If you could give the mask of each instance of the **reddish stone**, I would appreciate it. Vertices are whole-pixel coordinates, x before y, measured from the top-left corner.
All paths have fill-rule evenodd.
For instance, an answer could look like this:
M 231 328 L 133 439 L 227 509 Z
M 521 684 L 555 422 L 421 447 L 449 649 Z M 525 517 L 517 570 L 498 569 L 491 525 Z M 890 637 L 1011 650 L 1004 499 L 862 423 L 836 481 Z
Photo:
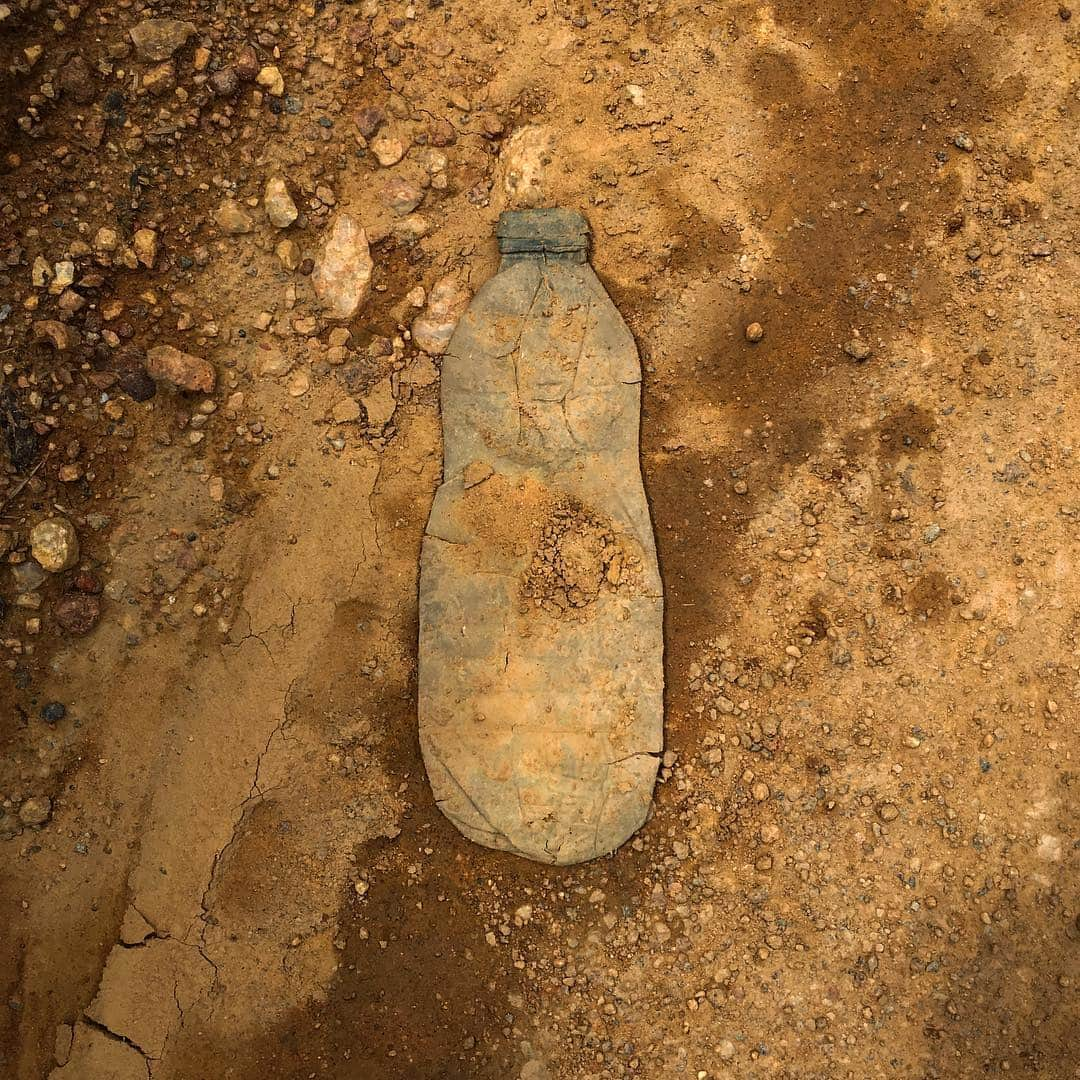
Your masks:
M 213 391 L 216 381 L 216 372 L 212 364 L 200 357 L 185 353 L 171 346 L 156 346 L 147 351 L 146 370 L 154 379 L 164 379 L 183 389 L 208 393 Z
M 94 574 L 88 571 L 82 571 L 75 576 L 74 583 L 75 589 L 84 594 L 96 595 L 101 593 L 102 589 L 102 585 L 100 579 Z
M 360 134 L 366 139 L 370 139 L 386 121 L 386 116 L 383 110 L 374 106 L 370 106 L 358 110 L 354 117 Z
M 242 81 L 253 81 L 256 77 L 261 66 L 257 55 L 252 45 L 245 45 L 238 53 L 235 65 L 237 74 Z
M 97 623 L 101 614 L 101 600 L 96 596 L 84 593 L 73 592 L 63 595 L 53 607 L 53 614 L 60 628 L 70 634 L 81 635 L 88 633 Z
M 428 129 L 429 143 L 436 147 L 445 147 L 454 144 L 457 139 L 457 131 L 448 121 L 440 120 L 432 123 Z

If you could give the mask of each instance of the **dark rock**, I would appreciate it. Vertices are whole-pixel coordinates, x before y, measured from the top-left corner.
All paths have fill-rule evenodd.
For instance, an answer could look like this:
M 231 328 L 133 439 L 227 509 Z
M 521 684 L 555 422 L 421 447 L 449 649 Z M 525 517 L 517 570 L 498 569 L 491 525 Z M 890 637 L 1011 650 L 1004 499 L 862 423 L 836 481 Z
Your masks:
M 39 437 L 28 419 L 22 411 L 13 394 L 9 390 L 0 394 L 0 430 L 4 437 L 10 462 L 18 473 L 25 473 L 32 467 L 38 458 Z
M 107 92 L 104 99 L 104 106 L 107 122 L 116 125 L 122 125 L 126 118 L 125 101 L 124 93 L 119 89 L 115 88 Z
M 360 134 L 366 139 L 370 139 L 386 121 L 386 114 L 381 108 L 370 106 L 358 110 L 355 116 L 356 123 Z
M 61 628 L 71 634 L 81 635 L 89 632 L 97 623 L 101 614 L 101 603 L 98 597 L 82 593 L 68 593 L 61 597 L 53 607 L 53 615 Z
M 89 594 L 96 595 L 101 594 L 103 586 L 99 578 L 91 572 L 87 571 L 81 571 L 75 576 L 73 584 L 77 591 Z
M 118 384 L 122 391 L 134 400 L 140 402 L 148 400 L 154 397 L 157 391 L 156 383 L 145 370 L 139 368 L 126 370 L 119 375 Z
M 66 708 L 61 702 L 53 701 L 43 706 L 41 710 L 41 715 L 43 720 L 50 724 L 54 724 L 63 720 L 66 715 Z
M 249 82 L 255 79 L 261 67 L 257 54 L 251 45 L 245 45 L 238 54 L 235 65 L 238 76 L 242 81 Z
M 76 103 L 85 105 L 93 101 L 96 94 L 96 85 L 92 69 L 83 56 L 76 54 L 62 66 L 59 76 L 59 83 L 63 92 L 73 99 Z
M 234 94 L 239 85 L 240 79 L 237 69 L 234 65 L 228 65 L 216 71 L 210 76 L 209 83 L 214 93 L 219 96 L 228 96 Z

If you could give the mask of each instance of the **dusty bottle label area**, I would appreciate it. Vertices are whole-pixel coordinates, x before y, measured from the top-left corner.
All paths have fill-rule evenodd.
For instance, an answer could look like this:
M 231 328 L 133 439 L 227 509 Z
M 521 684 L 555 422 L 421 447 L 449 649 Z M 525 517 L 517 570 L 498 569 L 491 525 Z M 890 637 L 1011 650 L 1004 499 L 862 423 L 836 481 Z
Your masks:
M 545 862 L 576 863 L 613 851 L 639 828 L 649 812 L 663 733 L 663 597 L 639 460 L 640 364 L 633 337 L 587 261 L 588 225 L 576 212 L 555 209 L 506 212 L 499 218 L 500 269 L 478 292 L 450 342 L 442 368 L 443 476 L 424 535 L 420 584 L 419 701 L 420 744 L 439 809 L 467 836 L 482 844 Z

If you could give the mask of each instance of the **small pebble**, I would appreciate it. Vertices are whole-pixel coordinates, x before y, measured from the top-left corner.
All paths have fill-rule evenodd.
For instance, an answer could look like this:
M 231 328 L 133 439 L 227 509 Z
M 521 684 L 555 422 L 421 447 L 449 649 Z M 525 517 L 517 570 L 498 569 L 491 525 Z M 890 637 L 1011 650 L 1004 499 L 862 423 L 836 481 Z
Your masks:
M 50 724 L 55 724 L 63 720 L 66 715 L 66 707 L 60 702 L 54 701 L 48 703 L 41 708 L 41 718 Z
M 40 827 L 47 823 L 51 815 L 52 809 L 51 799 L 46 796 L 37 796 L 26 799 L 19 808 L 19 819 L 26 827 Z
M 295 222 L 298 216 L 298 210 L 289 192 L 284 177 L 272 177 L 267 180 L 264 195 L 264 206 L 267 216 L 272 224 L 279 229 L 283 229 Z
M 43 569 L 51 573 L 60 573 L 74 566 L 79 557 L 79 545 L 75 528 L 66 518 L 54 517 L 40 522 L 33 527 L 30 534 L 31 550 L 34 558 Z
M 284 93 L 284 79 L 278 67 L 270 65 L 262 68 L 258 73 L 255 79 L 256 84 L 263 88 L 273 97 L 281 97 Z
M 872 354 L 872 348 L 867 342 L 861 339 L 855 338 L 846 342 L 843 346 L 843 351 L 850 357 L 857 362 L 862 362 L 868 359 Z

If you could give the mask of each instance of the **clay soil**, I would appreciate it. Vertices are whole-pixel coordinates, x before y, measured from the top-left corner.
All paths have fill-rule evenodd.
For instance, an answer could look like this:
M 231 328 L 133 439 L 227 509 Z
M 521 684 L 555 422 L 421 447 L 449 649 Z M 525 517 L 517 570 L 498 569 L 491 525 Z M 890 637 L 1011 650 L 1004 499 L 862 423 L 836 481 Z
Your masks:
M 1079 18 L 1053 0 L 778 0 L 774 3 L 417 0 L 413 3 L 3 0 L 0 15 L 0 1076 L 14 1080 L 511 1079 L 1078 1076 L 1080 618 Z M 642 459 L 665 583 L 666 750 L 652 819 L 614 856 L 567 869 L 539 866 L 469 844 L 433 806 L 417 747 L 415 695 L 418 548 L 441 466 L 438 365 L 408 333 L 426 293 L 442 278 L 473 290 L 496 269 L 495 217 L 515 205 L 568 205 L 589 216 L 594 265 L 637 339 L 644 365 Z M 344 324 L 325 317 L 309 274 L 338 212 L 366 227 L 374 265 L 371 296 Z M 148 349 L 170 344 L 213 365 L 214 391 L 183 389 L 146 375 Z M 42 574 L 31 561 L 30 529 L 57 515 L 73 523 L 81 551 L 70 569 Z M 191 22 L 169 59 L 137 56 L 127 32 L 152 15 Z M 283 177 L 300 216 L 281 231 L 261 203 L 268 178 Z

